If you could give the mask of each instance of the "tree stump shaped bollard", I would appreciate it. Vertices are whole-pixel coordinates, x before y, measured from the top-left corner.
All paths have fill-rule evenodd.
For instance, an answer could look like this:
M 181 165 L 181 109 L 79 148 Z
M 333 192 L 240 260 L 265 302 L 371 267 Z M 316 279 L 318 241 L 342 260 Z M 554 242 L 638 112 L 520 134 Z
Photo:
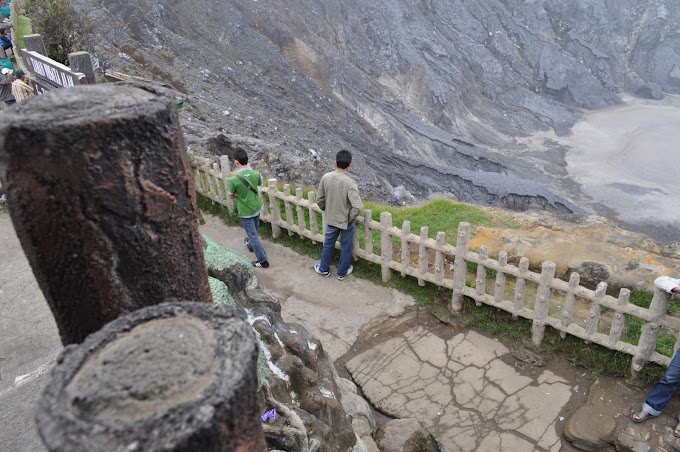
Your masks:
M 258 411 L 256 366 L 258 349 L 255 335 L 250 325 L 239 319 L 235 309 L 212 304 L 183 302 L 162 304 L 145 308 L 119 318 L 90 336 L 82 344 L 67 346 L 60 357 L 38 406 L 36 419 L 39 432 L 49 451 L 89 452 L 94 451 L 267 451 Z
M 132 84 L 105 84 L 55 90 L 22 103 L 0 114 L 0 179 L 6 191 L 10 213 L 20 241 L 54 316 L 64 345 L 78 342 L 121 315 L 149 305 L 178 300 L 212 301 L 203 259 L 202 240 L 198 231 L 194 183 L 173 98 L 168 93 Z

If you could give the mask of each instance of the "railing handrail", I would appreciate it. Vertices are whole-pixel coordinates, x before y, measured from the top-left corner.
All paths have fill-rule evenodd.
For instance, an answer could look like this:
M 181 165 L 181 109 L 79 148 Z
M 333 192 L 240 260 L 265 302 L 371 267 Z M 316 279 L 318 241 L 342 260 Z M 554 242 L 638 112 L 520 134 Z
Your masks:
M 362 259 L 380 265 L 383 282 L 389 281 L 392 271 L 416 278 L 421 286 L 426 282 L 452 289 L 452 310 L 459 312 L 463 295 L 472 298 L 478 306 L 487 304 L 533 321 L 532 340 L 537 347 L 542 342 L 546 325 L 558 330 L 563 338 L 568 334 L 633 356 L 632 370 L 635 375 L 647 361 L 668 366 L 670 358 L 654 351 L 662 326 L 676 334 L 675 350 L 680 344 L 680 319 L 666 315 L 670 295 L 656 287 L 649 310 L 629 303 L 630 289 L 622 288 L 617 298 L 606 294 L 607 284 L 601 281 L 595 291 L 581 286 L 578 273 L 572 272 L 569 283 L 555 277 L 555 262 L 543 262 L 541 274 L 528 270 L 528 258 L 522 257 L 518 266 L 507 263 L 507 252 L 501 251 L 498 261 L 488 257 L 486 247 L 482 246 L 479 253 L 469 250 L 470 224 L 466 222 L 459 223 L 456 247 L 447 243 L 445 232 L 438 232 L 435 239 L 428 238 L 428 226 L 421 227 L 419 236 L 410 232 L 410 221 L 404 221 L 401 229 L 393 226 L 391 213 L 380 212 L 380 221 L 373 220 L 371 211 L 367 210 L 356 220 L 363 226 L 365 238 L 363 245 L 359 243 L 359 227 L 355 233 L 353 259 Z M 284 228 L 291 235 L 298 235 L 316 242 L 323 242 L 323 226 L 320 233 L 317 215 L 321 214 L 324 225 L 323 213 L 315 201 L 315 193 L 310 191 L 305 201 L 300 187 L 292 196 L 290 184 L 284 184 L 283 191 L 278 191 L 277 179 L 269 179 L 267 187 L 259 186 L 259 193 L 264 206 L 261 218 L 272 225 L 272 233 L 276 239 Z M 230 160 L 225 156 L 220 157 L 220 164 L 192 154 L 190 158 L 195 175 L 197 192 L 216 203 L 226 206 L 233 215 L 235 209 L 233 202 L 227 193 Z M 644 321 L 638 346 L 621 340 L 626 316 L 634 316 Z M 577 297 L 587 301 L 590 307 L 585 327 L 574 322 L 573 311 Z M 534 310 L 524 305 L 526 282 L 538 285 Z M 608 335 L 598 331 L 603 308 L 613 311 L 612 324 Z M 549 310 L 554 291 L 563 294 L 565 299 L 558 317 L 551 315 Z M 513 302 L 504 298 L 507 275 L 517 280 Z M 494 296 L 486 293 L 486 269 L 496 270 Z M 467 269 L 470 262 L 478 265 L 474 288 L 466 286 Z M 417 268 L 410 265 L 410 246 L 418 246 L 419 264 Z M 444 265 L 445 256 L 453 259 L 453 277 L 447 280 Z M 401 262 L 394 260 L 393 236 L 401 241 Z M 380 254 L 373 253 L 373 231 L 380 233 Z M 429 272 L 429 252 L 434 252 L 433 270 Z M 281 218 L 280 202 L 284 202 L 285 220 Z M 305 215 L 309 214 L 310 224 L 306 226 Z

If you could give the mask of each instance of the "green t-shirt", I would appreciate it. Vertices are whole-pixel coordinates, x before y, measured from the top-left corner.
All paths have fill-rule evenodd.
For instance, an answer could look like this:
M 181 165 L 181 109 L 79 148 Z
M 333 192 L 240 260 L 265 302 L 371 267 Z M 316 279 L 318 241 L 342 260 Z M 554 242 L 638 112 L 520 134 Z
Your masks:
M 239 180 L 237 176 L 230 176 L 229 181 L 228 193 L 232 194 L 236 194 L 235 202 L 239 216 L 248 218 L 256 215 L 262 210 L 262 203 L 259 197 Z M 255 189 L 262 184 L 261 174 L 258 171 L 250 169 L 243 169 L 237 172 L 243 178 Z

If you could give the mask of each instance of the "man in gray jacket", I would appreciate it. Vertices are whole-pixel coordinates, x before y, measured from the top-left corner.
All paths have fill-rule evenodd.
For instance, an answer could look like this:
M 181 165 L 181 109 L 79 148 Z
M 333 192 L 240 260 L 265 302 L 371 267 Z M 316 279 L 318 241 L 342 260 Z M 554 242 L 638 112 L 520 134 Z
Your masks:
M 13 70 L 6 68 L 2 68 L 2 74 L 0 77 L 0 98 L 7 106 L 12 105 L 16 103 L 14 96 L 12 93 L 12 84 L 14 80 Z
M 363 207 L 356 184 L 347 174 L 352 162 L 352 154 L 346 150 L 341 150 L 336 155 L 336 171 L 327 173 L 322 176 L 318 190 L 317 203 L 321 210 L 325 212 L 326 228 L 321 261 L 314 266 L 315 271 L 320 275 L 326 277 L 330 276 L 330 264 L 334 253 L 335 243 L 340 235 L 341 243 L 341 250 L 337 273 L 338 280 L 344 280 L 352 271 L 351 259 L 355 221 Z

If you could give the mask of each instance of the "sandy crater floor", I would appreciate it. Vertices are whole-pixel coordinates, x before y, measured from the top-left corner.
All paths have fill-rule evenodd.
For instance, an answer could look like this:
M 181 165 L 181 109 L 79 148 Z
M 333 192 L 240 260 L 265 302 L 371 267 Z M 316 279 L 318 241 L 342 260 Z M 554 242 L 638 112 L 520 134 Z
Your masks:
M 572 179 L 581 185 L 584 192 L 592 198 L 592 203 L 606 206 L 616 212 L 620 222 L 627 223 L 644 232 L 644 225 L 651 224 L 664 228 L 668 233 L 667 241 L 680 240 L 680 186 L 680 96 L 668 96 L 660 102 L 625 97 L 625 104 L 607 109 L 585 113 L 584 120 L 574 125 L 571 136 L 558 138 L 559 143 L 570 148 L 566 155 L 567 170 Z

